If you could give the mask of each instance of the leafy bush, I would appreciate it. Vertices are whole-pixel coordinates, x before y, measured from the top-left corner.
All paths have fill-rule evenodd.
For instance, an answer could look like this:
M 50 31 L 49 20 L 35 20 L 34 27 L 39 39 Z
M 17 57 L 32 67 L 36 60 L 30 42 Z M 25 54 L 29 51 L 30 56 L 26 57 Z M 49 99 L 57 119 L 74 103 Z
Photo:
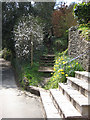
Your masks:
M 56 53 L 56 51 L 60 52 L 64 51 L 68 46 L 68 35 L 64 36 L 60 38 L 56 38 L 54 42 L 54 47 Z
M 56 58 L 55 58 L 56 60 L 58 56 L 59 57 L 63 56 L 68 55 L 68 49 L 66 49 L 66 50 L 60 53 L 56 53 Z
M 50 80 L 46 86 L 44 87 L 47 89 L 53 88 L 57 88 L 58 87 L 58 83 L 61 82 L 62 82 L 62 83 L 67 81 L 66 78 L 67 76 L 71 76 L 74 77 L 75 75 L 75 71 L 80 71 L 84 70 L 77 60 L 75 60 L 69 63 L 67 62 L 71 60 L 71 59 L 67 54 L 66 56 L 67 51 L 68 50 L 64 51 L 66 52 L 60 53 L 59 54 L 56 58 L 54 68 L 54 73 L 50 73 L 52 74 L 52 76 Z M 63 64 L 67 63 L 69 64 L 66 64 L 66 66 Z
M 28 62 L 27 64 L 23 65 L 22 70 L 22 77 L 23 75 L 22 82 L 23 86 L 24 85 L 23 80 L 24 78 L 28 78 L 27 79 L 29 83 L 29 85 L 38 86 L 39 84 L 42 80 L 41 76 L 43 76 L 43 73 L 38 72 L 39 63 L 38 65 L 38 63 L 34 63 L 32 67 L 31 66 Z
M 75 16 L 78 18 L 78 22 L 81 24 L 84 23 L 88 23 L 90 21 L 90 17 L 89 13 L 90 9 L 90 3 L 78 3 L 80 4 L 75 4 L 74 9 L 73 8 Z

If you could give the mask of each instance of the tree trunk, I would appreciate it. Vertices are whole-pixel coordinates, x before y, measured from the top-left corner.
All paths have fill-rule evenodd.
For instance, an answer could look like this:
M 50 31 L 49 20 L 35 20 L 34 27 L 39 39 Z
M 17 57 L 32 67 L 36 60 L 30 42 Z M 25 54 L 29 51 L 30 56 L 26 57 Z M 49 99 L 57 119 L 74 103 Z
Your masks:
M 31 32 L 31 68 L 33 64 L 33 34 Z

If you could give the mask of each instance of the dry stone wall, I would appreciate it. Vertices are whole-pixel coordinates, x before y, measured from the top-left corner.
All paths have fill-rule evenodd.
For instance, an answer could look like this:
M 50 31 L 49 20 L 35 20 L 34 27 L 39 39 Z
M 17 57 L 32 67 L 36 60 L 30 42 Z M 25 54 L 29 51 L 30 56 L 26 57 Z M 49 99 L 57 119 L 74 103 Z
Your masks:
M 83 55 L 82 57 L 78 58 L 79 61 L 82 65 L 86 71 L 90 71 L 90 51 L 89 52 L 90 49 L 90 42 L 86 40 L 84 39 L 86 38 L 82 38 L 84 37 L 80 35 L 81 31 L 78 30 L 77 27 L 71 27 L 69 30 L 69 38 L 68 49 L 68 53 L 70 57 L 75 57 L 80 56 L 78 55 L 85 53 L 83 52 L 89 51 L 88 53 Z

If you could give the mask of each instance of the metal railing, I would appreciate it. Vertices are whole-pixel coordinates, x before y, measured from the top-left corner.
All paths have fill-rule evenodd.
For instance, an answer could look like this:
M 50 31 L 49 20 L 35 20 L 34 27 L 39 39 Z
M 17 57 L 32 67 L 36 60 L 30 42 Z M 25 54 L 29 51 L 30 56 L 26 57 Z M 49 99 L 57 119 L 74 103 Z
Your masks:
M 63 63 L 64 67 L 64 72 L 65 74 L 66 66 L 66 65 L 77 59 L 90 52 L 90 50 L 86 51 L 78 56 L 72 59 L 64 64 Z M 53 83 L 55 81 L 54 79 Z M 54 87 L 54 86 L 55 85 L 51 86 Z
M 90 50 L 86 51 L 82 54 L 81 54 L 78 56 L 72 59 L 64 64 L 66 67 L 66 63 L 67 64 L 81 57 L 87 53 L 90 52 Z
M 86 51 L 78 56 L 72 59 L 64 64 L 63 63 L 64 67 L 64 74 L 66 70 L 66 65 L 77 59 L 90 52 L 90 50 L 89 50 L 87 51 Z

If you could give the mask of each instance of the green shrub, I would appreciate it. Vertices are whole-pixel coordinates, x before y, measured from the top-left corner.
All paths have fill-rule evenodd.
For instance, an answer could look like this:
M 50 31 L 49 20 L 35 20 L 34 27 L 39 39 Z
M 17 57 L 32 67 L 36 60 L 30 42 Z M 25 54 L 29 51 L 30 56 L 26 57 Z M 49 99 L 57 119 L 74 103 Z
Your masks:
M 56 57 L 54 68 L 54 73 L 52 73 L 51 72 L 52 76 L 50 80 L 45 87 L 45 89 L 56 88 L 58 87 L 58 83 L 61 82 L 62 82 L 62 83 L 67 81 L 66 78 L 67 76 L 71 76 L 74 77 L 75 75 L 75 71 L 80 71 L 84 70 L 77 60 L 75 60 L 67 64 L 65 65 L 67 66 L 63 65 L 72 59 L 67 55 L 64 53 L 67 53 L 67 49 L 66 51 L 62 53 L 58 53 L 60 54 Z
M 66 50 L 60 53 L 56 53 L 56 60 L 58 56 L 59 57 L 63 56 L 68 55 L 68 49 L 66 49 Z
M 57 51 L 60 52 L 64 51 L 68 46 L 68 35 L 66 36 L 64 36 L 60 38 L 56 38 L 54 42 L 54 51 L 57 52 Z
M 84 3 L 75 4 L 74 9 L 73 8 L 75 16 L 78 18 L 78 22 L 81 24 L 84 23 L 88 23 L 90 20 L 90 14 L 89 16 L 90 10 L 90 3 L 86 3 L 82 2 Z
M 22 74 L 23 78 L 24 78 L 24 77 L 28 79 L 29 85 L 33 86 L 31 85 L 35 86 L 38 86 L 39 84 L 42 80 L 41 76 L 43 76 L 43 73 L 38 72 L 39 63 L 38 65 L 38 63 L 34 63 L 32 67 L 31 66 L 28 62 L 27 64 L 23 65 L 22 70 L 23 73 Z M 24 84 L 23 81 L 23 79 L 22 80 L 22 84 Z

